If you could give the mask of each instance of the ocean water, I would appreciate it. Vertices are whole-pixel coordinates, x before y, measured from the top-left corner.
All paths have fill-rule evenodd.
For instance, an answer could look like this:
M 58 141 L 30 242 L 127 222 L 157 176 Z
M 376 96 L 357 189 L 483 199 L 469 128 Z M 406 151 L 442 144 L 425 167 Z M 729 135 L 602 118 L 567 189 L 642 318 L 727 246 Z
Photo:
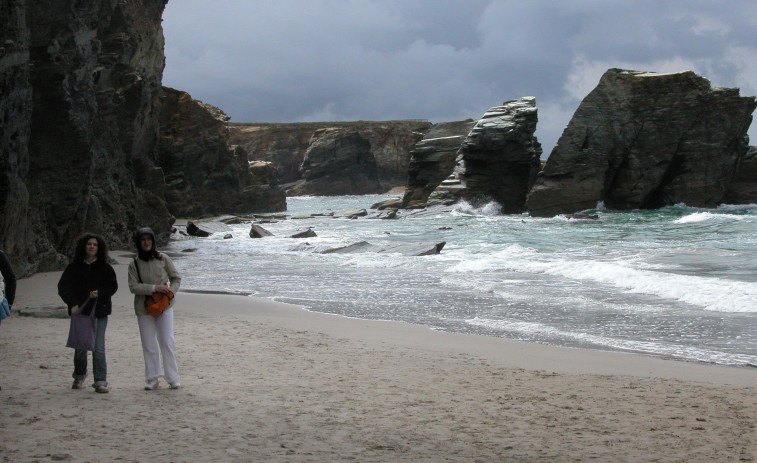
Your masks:
M 393 220 L 362 218 L 355 220 L 326 217 L 294 218 L 261 225 L 276 236 L 256 240 L 249 237 L 250 224 L 232 225 L 231 240 L 216 234 L 205 239 L 174 235 L 166 250 L 182 255 L 174 260 L 183 277 L 183 289 L 243 292 L 304 306 L 309 310 L 365 319 L 395 320 L 428 326 L 434 329 L 500 337 L 561 346 L 622 351 L 697 362 L 757 367 L 757 205 L 723 206 L 716 209 L 697 209 L 682 205 L 649 211 L 618 212 L 599 209 L 587 212 L 600 216 L 597 221 L 556 218 L 533 218 L 526 215 L 500 215 L 496 203 L 477 209 L 465 204 Z M 393 196 L 289 197 L 287 215 L 295 217 L 369 206 Z M 361 241 L 377 244 L 447 242 L 440 254 L 416 257 L 392 253 L 324 254 L 320 251 Z M 310 226 L 319 237 L 293 240 L 288 235 Z

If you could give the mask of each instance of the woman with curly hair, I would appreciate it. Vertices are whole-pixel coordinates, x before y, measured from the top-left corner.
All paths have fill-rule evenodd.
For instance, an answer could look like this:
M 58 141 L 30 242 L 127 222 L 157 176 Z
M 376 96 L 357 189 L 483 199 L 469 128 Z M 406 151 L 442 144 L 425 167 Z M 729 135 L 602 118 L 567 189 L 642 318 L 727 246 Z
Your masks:
M 76 244 L 74 260 L 66 267 L 58 284 L 58 293 L 68 307 L 69 316 L 78 312 L 88 316 L 94 309 L 96 320 L 95 343 L 92 358 L 94 381 L 92 387 L 99 393 L 108 393 L 107 368 L 105 352 L 105 334 L 109 315 L 112 311 L 111 298 L 118 288 L 115 271 L 109 262 L 107 245 L 101 236 L 90 233 L 85 233 L 79 237 Z M 73 389 L 82 389 L 87 374 L 87 350 L 75 349 L 74 358 Z

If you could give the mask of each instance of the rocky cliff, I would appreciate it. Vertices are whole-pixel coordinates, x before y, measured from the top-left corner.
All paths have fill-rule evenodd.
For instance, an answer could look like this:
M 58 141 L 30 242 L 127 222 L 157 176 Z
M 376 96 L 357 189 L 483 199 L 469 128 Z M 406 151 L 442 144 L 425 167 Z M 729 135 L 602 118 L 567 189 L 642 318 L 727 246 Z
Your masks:
M 753 204 L 757 203 L 757 147 L 751 145 L 742 159 L 732 180 L 728 187 L 728 191 L 724 199 L 724 203 L 731 204 Z
M 229 118 L 222 110 L 193 99 L 186 92 L 163 87 L 160 99 L 160 135 L 157 160 L 165 174 L 168 209 L 174 214 L 185 217 L 231 213 L 268 212 L 282 211 L 286 209 L 286 198 L 284 192 L 278 185 L 275 170 L 252 177 L 246 151 L 242 147 L 230 147 L 229 133 L 226 123 Z M 253 168 L 258 172 L 262 167 L 257 163 Z
M 14 262 L 24 263 L 26 268 L 30 267 L 29 254 L 35 255 L 37 251 L 34 245 L 34 233 L 27 223 L 30 215 L 29 194 L 26 184 L 29 167 L 29 157 L 28 146 L 32 106 L 29 48 L 30 39 L 26 22 L 26 11 L 24 2 L 2 0 L 0 4 L 0 78 L 0 234 L 2 240 L 0 244 Z
M 711 87 L 709 81 L 691 72 L 664 74 L 610 69 L 603 76 L 597 86 L 582 102 L 553 150 L 528 197 L 527 206 L 531 215 L 544 216 L 574 212 L 595 207 L 600 200 L 610 209 L 654 208 L 679 203 L 701 207 L 714 207 L 723 201 L 738 165 L 747 151 L 748 139 L 746 135 L 757 101 L 754 97 L 740 97 L 738 89 Z
M 85 229 L 103 233 L 112 247 L 129 246 L 132 231 L 139 225 L 151 225 L 165 238 L 172 220 L 163 199 L 163 174 L 152 159 L 158 133 L 157 106 L 164 63 L 161 18 L 166 0 L 143 0 L 131 2 L 116 0 L 97 0 L 90 2 L 1 0 L 3 48 L 0 63 L 0 112 L 3 116 L 0 161 L 5 168 L 0 183 L 0 200 L 3 204 L 0 220 L 2 244 L 21 274 L 60 267 L 71 250 L 75 237 Z
M 301 167 L 316 131 L 326 129 L 340 129 L 356 131 L 358 136 L 368 141 L 370 155 L 374 160 L 379 186 L 378 190 L 382 192 L 405 184 L 410 156 L 409 151 L 432 125 L 425 121 L 409 120 L 374 122 L 367 121 L 277 124 L 228 123 L 231 143 L 244 147 L 249 154 L 250 160 L 258 160 L 271 162 L 277 166 L 282 184 L 290 184 L 304 180 Z M 336 185 L 331 190 L 319 189 L 320 194 L 328 195 L 349 194 Z
M 470 119 L 464 121 L 446 122 L 433 125 L 419 142 L 410 150 L 410 160 L 408 169 L 406 189 L 402 201 L 402 208 L 421 208 L 426 206 L 426 202 L 433 191 L 446 179 L 453 173 L 456 163 L 457 154 L 465 138 L 477 122 Z
M 526 196 L 540 168 L 541 146 L 534 135 L 537 122 L 536 101 L 534 97 L 523 97 L 489 109 L 471 130 L 461 144 L 453 173 L 454 178 L 444 182 L 436 188 L 429 198 L 428 203 L 453 203 L 462 199 L 474 204 L 492 201 L 500 203 L 502 213 L 519 213 L 524 211 Z
M 312 137 L 300 168 L 304 181 L 292 186 L 289 195 L 332 195 L 336 194 L 355 195 L 381 193 L 381 187 L 377 174 L 376 161 L 371 152 L 370 141 L 353 128 L 329 128 L 316 131 Z

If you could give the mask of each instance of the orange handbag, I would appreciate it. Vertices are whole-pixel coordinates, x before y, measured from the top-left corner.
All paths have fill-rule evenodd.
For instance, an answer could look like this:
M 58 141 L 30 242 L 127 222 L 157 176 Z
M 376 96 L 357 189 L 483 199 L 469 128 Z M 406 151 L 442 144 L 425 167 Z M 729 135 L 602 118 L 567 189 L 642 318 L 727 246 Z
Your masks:
M 158 292 L 154 293 L 150 296 L 145 299 L 145 308 L 150 315 L 156 318 L 160 316 L 168 307 L 174 295 L 170 290 L 168 294 Z
M 160 317 L 170 304 L 171 300 L 174 298 L 174 294 L 170 291 L 167 294 L 156 292 L 151 295 L 146 297 L 144 303 L 145 308 L 150 315 L 156 318 Z M 134 263 L 140 283 L 142 283 L 142 281 L 136 257 Z

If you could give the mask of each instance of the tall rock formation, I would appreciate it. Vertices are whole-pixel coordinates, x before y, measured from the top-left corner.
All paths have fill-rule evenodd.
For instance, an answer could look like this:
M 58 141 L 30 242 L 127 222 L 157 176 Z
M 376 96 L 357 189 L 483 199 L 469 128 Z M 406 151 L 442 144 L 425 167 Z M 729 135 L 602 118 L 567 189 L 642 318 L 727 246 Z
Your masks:
M 271 162 L 278 167 L 281 184 L 291 184 L 304 180 L 300 168 L 316 131 L 324 129 L 334 129 L 355 130 L 363 138 L 369 141 L 369 152 L 374 159 L 381 192 L 390 190 L 392 187 L 405 185 L 411 149 L 432 125 L 426 121 L 412 120 L 398 121 L 374 121 L 299 123 L 282 124 L 272 123 L 228 123 L 231 143 L 244 147 L 249 154 L 249 159 Z M 319 194 L 349 194 L 336 189 Z M 298 187 L 288 194 L 298 194 Z
M 228 129 L 226 123 L 229 118 L 222 110 L 193 99 L 186 92 L 164 87 L 161 92 L 160 123 L 160 139 L 158 147 L 158 163 L 165 173 L 166 187 L 166 198 L 170 212 L 183 217 L 192 217 L 228 213 L 273 212 L 286 210 L 286 198 L 283 190 L 279 187 L 275 174 L 266 173 L 262 179 L 267 183 L 259 183 L 261 176 L 257 175 L 254 180 L 251 174 L 246 152 L 243 148 L 230 146 Z
M 553 150 L 528 197 L 527 208 L 532 215 L 543 216 L 574 212 L 595 207 L 602 200 L 608 208 L 622 210 L 641 208 L 654 208 L 680 203 L 700 207 L 714 207 L 723 201 L 736 168 L 748 149 L 747 133 L 757 101 L 754 97 L 741 97 L 737 88 L 712 88 L 709 81 L 689 71 L 671 74 L 666 74 L 610 69 L 602 77 L 598 85 L 582 102 Z
M 29 169 L 29 158 L 28 145 L 31 126 L 32 92 L 30 77 L 29 36 L 26 20 L 25 4 L 19 1 L 1 0 L 0 5 L 0 91 L 0 238 L 0 247 L 8 253 L 15 265 L 24 264 L 22 269 L 16 269 L 17 273 L 22 273 L 30 266 L 28 254 L 36 255 L 35 236 L 28 223 L 30 214 L 29 193 L 26 183 Z
M 6 167 L 0 187 L 0 197 L 4 205 L 0 219 L 0 241 L 21 273 L 60 268 L 77 235 L 85 230 L 102 233 L 112 247 L 130 246 L 132 231 L 139 225 L 151 225 L 165 238 L 172 220 L 163 200 L 163 174 L 155 165 L 153 155 L 158 133 L 157 106 L 164 62 L 161 18 L 166 0 L 142 0 L 138 2 L 115 0 L 95 0 L 90 2 L 2 0 L 1 5 L 4 42 L 0 67 L 0 107 L 3 120 L 0 162 Z
M 526 195 L 530 188 L 540 167 L 541 146 L 534 135 L 538 118 L 535 97 L 523 97 L 516 100 L 508 101 L 499 106 L 489 109 L 477 123 L 464 140 L 458 153 L 456 166 L 453 173 L 454 181 L 444 182 L 434 190 L 428 200 L 429 204 L 439 202 L 449 204 L 462 199 L 475 204 L 483 202 L 494 201 L 500 204 L 502 213 L 519 213 L 524 210 Z
M 381 186 L 378 179 L 375 159 L 370 151 L 370 142 L 356 130 L 351 128 L 330 128 L 318 130 L 314 133 L 300 169 L 305 181 L 292 188 L 294 195 L 355 195 L 381 193 Z
M 728 191 L 723 202 L 730 204 L 757 204 L 757 147 L 751 145 L 742 159 L 732 180 L 728 187 Z
M 422 139 L 410 150 L 410 160 L 408 168 L 406 189 L 402 201 L 402 208 L 421 208 L 426 206 L 426 202 L 433 191 L 446 179 L 453 173 L 459 149 L 468 134 L 475 125 L 476 121 L 469 119 L 464 121 L 446 122 L 433 125 Z

